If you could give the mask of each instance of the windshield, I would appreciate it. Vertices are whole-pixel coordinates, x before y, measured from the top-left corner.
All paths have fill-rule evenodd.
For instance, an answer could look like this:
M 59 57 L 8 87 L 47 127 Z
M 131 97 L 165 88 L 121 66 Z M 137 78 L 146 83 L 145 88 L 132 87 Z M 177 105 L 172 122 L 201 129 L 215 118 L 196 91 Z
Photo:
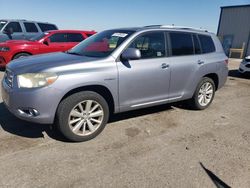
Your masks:
M 117 47 L 131 35 L 135 31 L 125 30 L 107 30 L 94 35 L 88 38 L 67 52 L 70 53 L 75 54 L 92 57 L 106 57 L 110 55 Z
M 0 20 L 0 30 L 6 25 L 7 21 Z
M 49 34 L 50 33 L 45 32 L 47 33 L 44 33 L 36 35 L 28 40 L 32 41 L 37 41 L 41 39 L 45 36 Z

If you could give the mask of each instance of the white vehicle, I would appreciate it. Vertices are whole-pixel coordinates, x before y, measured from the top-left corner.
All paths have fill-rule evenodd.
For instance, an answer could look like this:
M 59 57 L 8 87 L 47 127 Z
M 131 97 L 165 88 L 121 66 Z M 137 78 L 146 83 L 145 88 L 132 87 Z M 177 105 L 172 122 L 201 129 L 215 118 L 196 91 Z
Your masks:
M 239 70 L 239 72 L 243 74 L 246 73 L 250 73 L 250 56 L 246 56 L 248 57 L 245 57 L 245 60 L 244 58 L 240 65 Z

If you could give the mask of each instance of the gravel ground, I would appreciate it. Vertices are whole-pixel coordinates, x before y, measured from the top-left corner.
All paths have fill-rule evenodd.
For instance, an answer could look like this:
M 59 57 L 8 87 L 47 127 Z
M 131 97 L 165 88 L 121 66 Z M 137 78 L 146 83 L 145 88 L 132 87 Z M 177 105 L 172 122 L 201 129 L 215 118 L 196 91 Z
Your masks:
M 62 137 L 51 130 L 49 125 L 41 125 L 28 123 L 17 119 L 8 112 L 0 100 L 0 187 L 106 187 L 215 187 L 216 183 L 226 186 L 239 187 L 250 187 L 250 78 L 238 76 L 237 70 L 240 61 L 231 60 L 229 64 L 230 69 L 228 80 L 225 86 L 217 92 L 212 105 L 204 111 L 194 111 L 183 108 L 181 104 L 172 104 L 116 115 L 112 119 L 101 135 L 90 141 L 82 143 L 68 143 Z M 3 72 L 0 72 L 1 79 Z

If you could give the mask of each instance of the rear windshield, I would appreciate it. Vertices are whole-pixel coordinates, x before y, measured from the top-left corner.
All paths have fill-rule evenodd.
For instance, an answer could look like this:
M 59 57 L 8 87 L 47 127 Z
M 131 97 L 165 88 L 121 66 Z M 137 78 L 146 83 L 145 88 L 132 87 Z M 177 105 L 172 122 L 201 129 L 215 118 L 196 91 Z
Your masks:
M 42 31 L 43 32 L 51 30 L 57 30 L 57 27 L 56 26 L 52 24 L 38 23 L 39 26 Z
M 1 20 L 0 21 L 0 30 L 6 25 L 7 21 Z

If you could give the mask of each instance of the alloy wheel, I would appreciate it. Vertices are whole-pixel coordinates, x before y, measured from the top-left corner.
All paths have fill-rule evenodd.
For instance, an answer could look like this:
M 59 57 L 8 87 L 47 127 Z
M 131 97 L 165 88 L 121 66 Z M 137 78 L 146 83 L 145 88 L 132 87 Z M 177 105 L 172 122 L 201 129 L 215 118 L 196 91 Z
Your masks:
M 201 106 L 207 106 L 211 101 L 213 97 L 214 92 L 213 85 L 209 82 L 205 82 L 205 84 L 204 82 L 200 88 L 198 95 L 198 101 Z
M 70 128 L 73 133 L 78 135 L 81 136 L 85 136 L 93 134 L 100 126 L 102 124 L 104 116 L 104 111 L 102 107 L 97 101 L 91 100 L 85 100 L 81 102 L 80 102 L 76 105 L 75 105 L 71 111 L 68 119 L 68 123 Z

